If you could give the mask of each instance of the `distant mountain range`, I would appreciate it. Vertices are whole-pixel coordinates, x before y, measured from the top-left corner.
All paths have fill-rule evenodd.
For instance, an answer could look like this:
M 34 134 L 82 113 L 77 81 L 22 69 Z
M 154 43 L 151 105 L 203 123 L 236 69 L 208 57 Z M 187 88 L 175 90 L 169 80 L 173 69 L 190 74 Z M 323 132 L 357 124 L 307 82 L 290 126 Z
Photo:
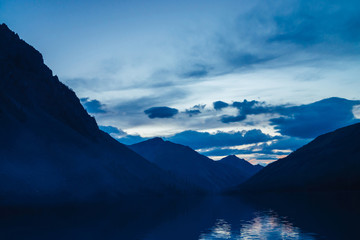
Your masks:
M 255 173 L 259 167 L 253 165 L 244 160 L 231 156 L 220 161 L 215 161 L 207 157 L 200 154 L 189 147 L 182 145 L 173 143 L 169 141 L 165 141 L 160 138 L 156 138 L 128 146 L 134 151 L 158 166 L 162 169 L 170 172 L 183 179 L 187 182 L 211 192 L 218 192 L 237 185 L 244 181 Z
M 306 191 L 329 190 L 360 190 L 360 123 L 357 123 L 320 136 L 311 142 L 292 153 L 288 156 L 275 162 L 270 164 L 247 181 L 240 186 L 237 191 L 255 191 L 259 192 L 268 191 Z
M 234 155 L 230 155 L 218 161 L 219 162 L 225 165 L 236 168 L 237 169 L 242 173 L 240 174 L 246 177 L 244 178 L 249 178 L 264 168 L 260 165 L 253 165 L 244 159 L 241 159 Z

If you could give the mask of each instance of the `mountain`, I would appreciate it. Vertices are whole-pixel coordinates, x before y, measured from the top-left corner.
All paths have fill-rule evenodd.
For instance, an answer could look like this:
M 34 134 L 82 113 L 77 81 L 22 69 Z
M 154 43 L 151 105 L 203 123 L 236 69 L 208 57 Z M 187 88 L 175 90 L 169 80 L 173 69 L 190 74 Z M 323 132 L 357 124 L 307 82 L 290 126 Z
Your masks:
M 360 123 L 337 129 L 337 130 L 320 136 L 311 142 L 292 153 L 288 156 L 275 162 L 270 164 L 239 187 L 240 191 L 305 191 L 328 190 L 360 190 Z
M 230 187 L 234 187 L 244 181 L 247 177 L 243 173 L 243 172 L 231 166 L 212 160 L 207 157 L 200 154 L 189 147 L 182 145 L 173 143 L 169 141 L 165 141 L 160 138 L 154 138 L 149 140 L 128 146 L 133 150 L 162 169 L 170 172 L 189 183 L 209 192 L 218 192 Z
M 264 168 L 260 165 L 253 165 L 244 159 L 241 159 L 234 155 L 230 155 L 226 157 L 225 157 L 218 161 L 219 162 L 226 165 L 237 168 L 240 172 L 241 170 L 242 175 L 248 178 L 252 176 L 262 169 Z
M 177 181 L 167 173 L 115 140 L 99 129 L 95 119 L 86 112 L 74 92 L 59 81 L 58 77 L 53 75 L 51 70 L 44 64 L 42 56 L 39 52 L 22 40 L 3 23 L 0 27 L 0 180 L 0 203 L 54 202 L 95 201 L 99 199 L 116 199 L 122 196 L 151 193 L 166 193 L 170 191 L 177 191 Z

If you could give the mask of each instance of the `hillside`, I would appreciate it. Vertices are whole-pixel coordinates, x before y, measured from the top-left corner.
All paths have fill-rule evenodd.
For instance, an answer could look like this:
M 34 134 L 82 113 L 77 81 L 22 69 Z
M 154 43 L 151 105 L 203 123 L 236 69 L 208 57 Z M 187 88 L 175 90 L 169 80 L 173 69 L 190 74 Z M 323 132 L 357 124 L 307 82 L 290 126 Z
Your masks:
M 51 70 L 44 64 L 42 56 L 39 52 L 22 40 L 3 23 L 0 27 L 0 123 L 1 127 L 0 138 L 0 203 L 57 202 L 92 201 L 117 198 L 126 195 L 153 193 L 164 193 L 178 190 L 176 181 L 166 173 L 105 133 L 99 130 L 94 118 L 88 115 L 73 91 L 59 81 L 58 77 L 53 75 Z
M 241 170 L 242 175 L 247 177 L 248 178 L 252 176 L 258 172 L 262 169 L 263 169 L 263 166 L 259 165 L 253 165 L 244 159 L 241 159 L 234 155 L 229 155 L 229 156 L 222 158 L 219 162 L 226 165 L 237 168 L 240 172 Z
M 275 162 L 270 164 L 251 178 L 246 182 L 240 186 L 239 190 L 252 191 L 304 191 L 327 190 L 360 190 L 360 123 L 337 129 L 337 130 L 320 136 L 311 142 L 292 153 L 288 156 Z
M 230 187 L 236 186 L 247 179 L 247 178 L 243 172 L 231 166 L 212 160 L 207 157 L 200 154 L 189 147 L 180 144 L 176 144 L 169 141 L 165 141 L 160 138 L 155 138 L 129 146 L 133 150 L 162 169 L 170 172 L 189 183 L 210 192 L 218 192 Z

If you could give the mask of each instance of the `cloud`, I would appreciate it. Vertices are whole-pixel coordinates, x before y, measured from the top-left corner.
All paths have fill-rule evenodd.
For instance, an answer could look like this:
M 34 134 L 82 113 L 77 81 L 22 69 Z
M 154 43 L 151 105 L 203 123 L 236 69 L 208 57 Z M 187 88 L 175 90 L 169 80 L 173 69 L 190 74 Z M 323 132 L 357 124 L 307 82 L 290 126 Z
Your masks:
M 199 152 L 202 154 L 209 157 L 223 157 L 231 155 L 241 155 L 241 158 L 244 158 L 248 160 L 253 159 L 260 160 L 258 161 L 265 160 L 276 160 L 284 156 L 284 154 L 279 153 L 275 153 L 271 154 L 269 153 L 265 154 L 261 152 L 255 152 L 250 149 L 248 150 L 244 150 L 225 148 L 218 148 L 220 149 L 216 149 L 209 151 L 203 152 Z
M 191 117 L 194 115 L 200 114 L 202 112 L 198 109 L 188 109 L 184 111 L 186 112 L 185 113 L 189 115 Z
M 271 109 L 269 106 L 265 106 L 265 103 L 263 102 L 255 101 L 257 100 L 248 101 L 245 99 L 244 98 L 243 102 L 233 102 L 232 106 L 238 109 L 240 113 L 244 115 L 251 114 L 257 114 L 266 113 L 272 110 Z
M 262 149 L 262 152 L 269 153 L 274 153 L 274 150 L 289 150 L 294 151 L 308 143 L 312 140 L 311 138 L 307 139 L 286 136 L 282 136 L 270 143 L 264 143 L 259 145 L 258 147 Z
M 152 119 L 155 118 L 171 118 L 177 114 L 178 114 L 179 111 L 177 109 L 168 107 L 153 107 L 144 111 L 145 114 L 149 116 L 148 117 Z
M 126 145 L 129 145 L 144 141 L 149 139 L 150 138 L 145 138 L 135 134 L 134 135 L 128 134 L 124 131 L 116 127 L 112 126 L 99 126 L 99 127 L 102 131 L 106 132 L 112 136 L 114 138 L 120 142 Z
M 122 135 L 126 135 L 126 133 L 120 129 L 117 128 L 112 126 L 99 126 L 100 130 L 101 130 L 110 134 Z
M 246 115 L 231 116 L 227 115 L 223 115 L 222 117 L 221 115 L 221 122 L 226 123 L 240 122 L 246 119 Z
M 195 115 L 196 115 L 200 114 L 203 109 L 205 108 L 206 104 L 199 104 L 192 107 L 193 108 L 187 109 L 185 111 L 185 113 L 191 117 Z
M 236 68 L 244 67 L 248 67 L 252 65 L 263 63 L 265 63 L 272 60 L 277 58 L 277 56 L 266 56 L 248 53 L 243 53 L 229 52 L 228 54 L 224 56 L 225 59 L 227 64 Z
M 86 110 L 90 113 L 104 113 L 108 112 L 104 109 L 105 107 L 106 106 L 99 101 L 95 99 L 93 100 L 88 99 L 90 98 L 81 98 L 80 100 Z
M 260 142 L 243 146 L 241 149 L 232 147 L 220 147 L 208 149 L 201 149 L 201 153 L 207 156 L 216 156 L 239 155 L 248 155 L 258 160 L 263 159 L 276 159 L 288 154 L 303 146 L 312 140 L 310 139 L 303 139 L 294 137 L 282 136 L 278 136 L 266 142 Z
M 297 66 L 306 64 L 310 62 L 324 62 L 330 60 L 335 60 L 345 56 L 359 55 L 360 49 L 358 43 L 360 39 L 360 34 L 358 30 L 360 26 L 360 2 L 355 0 L 346 1 L 334 0 L 329 1 L 317 0 L 283 0 L 275 2 L 253 1 L 248 8 L 220 29 L 216 29 L 213 37 L 195 47 L 194 56 L 200 55 L 204 65 L 211 65 L 212 69 L 205 75 L 222 75 L 234 72 L 264 68 L 276 68 L 280 66 L 289 65 Z M 206 74 L 200 71 L 200 75 Z
M 320 135 L 334 130 L 360 121 L 354 114 L 354 109 L 360 104 L 360 100 L 348 100 L 346 99 L 333 97 L 333 98 L 324 99 L 310 104 L 296 106 L 286 105 L 269 105 L 264 102 L 254 101 L 256 100 L 250 101 L 245 100 L 241 102 L 234 102 L 228 106 L 238 109 L 238 115 L 233 116 L 223 115 L 219 118 L 222 123 L 229 123 L 240 122 L 246 120 L 248 115 L 253 115 L 268 114 L 268 117 L 264 117 L 263 122 L 267 118 L 272 126 L 281 134 L 284 135 L 306 139 L 316 137 Z
M 217 102 L 213 102 L 213 106 L 215 110 L 220 110 L 229 106 L 229 104 L 225 102 L 221 101 L 215 101 Z
M 187 130 L 167 137 L 160 136 L 170 141 L 188 146 L 199 151 L 203 154 L 209 156 L 223 156 L 233 154 L 248 155 L 253 159 L 257 159 L 263 157 L 265 159 L 273 159 L 282 157 L 306 144 L 314 138 L 319 135 L 356 122 L 360 121 L 354 117 L 354 112 L 360 104 L 360 100 L 350 100 L 334 97 L 312 103 L 297 106 L 291 105 L 269 105 L 264 102 L 243 100 L 245 101 L 236 101 L 230 104 L 226 103 L 221 105 L 237 109 L 240 115 L 236 116 L 228 116 L 235 118 L 265 114 L 260 117 L 263 122 L 269 122 L 282 136 L 272 136 L 264 133 L 258 129 L 246 131 L 219 132 L 213 133 Z M 131 144 L 147 140 L 139 135 L 129 135 L 118 129 L 108 126 L 103 126 L 100 128 L 114 135 L 121 142 L 127 144 Z M 152 111 L 153 108 L 148 109 L 148 115 L 154 117 L 160 115 L 164 117 L 163 109 L 169 118 L 175 112 L 166 113 L 169 107 L 159 107 L 160 111 Z M 184 112 L 191 115 L 196 119 L 198 113 L 190 112 L 198 110 L 200 112 L 206 105 L 196 105 Z M 216 117 L 216 110 L 206 112 L 208 118 Z M 244 146 L 239 149 L 238 146 Z M 252 121 L 251 117 L 248 121 Z
M 360 39 L 360 35 L 358 31 L 360 24 L 360 18 L 359 16 L 360 10 L 358 1 L 331 1 L 324 3 L 321 1 L 298 1 L 296 5 L 286 14 L 278 14 L 274 19 L 276 30 L 268 40 L 270 42 L 289 43 L 307 47 L 316 45 L 320 43 L 327 45 L 338 44 L 341 42 L 358 42 Z
M 155 91 L 150 91 L 150 93 L 143 97 L 141 97 L 142 90 L 123 90 L 116 92 L 116 96 L 121 96 L 121 98 L 113 100 L 107 104 L 107 114 L 97 115 L 96 120 L 101 124 L 105 125 L 109 123 L 113 123 L 115 121 L 119 123 L 119 125 L 122 129 L 137 128 L 154 124 L 152 121 L 149 121 L 148 116 L 144 114 L 144 110 L 149 109 L 154 106 L 161 106 L 164 102 L 168 102 L 170 105 L 178 103 L 178 99 L 182 99 L 186 97 L 186 92 L 176 88 L 170 88 L 162 89 L 159 94 L 159 90 Z
M 121 143 L 122 143 L 126 145 L 130 145 L 144 141 L 148 140 L 150 138 L 146 138 L 139 136 L 141 135 L 127 135 L 123 137 L 116 139 Z
M 283 135 L 302 138 L 313 138 L 325 133 L 332 131 L 338 128 L 358 122 L 360 121 L 354 118 L 353 107 L 360 104 L 360 101 L 356 101 L 339 98 L 329 98 L 306 105 L 302 105 L 298 106 L 277 108 L 277 112 L 283 116 L 270 119 L 271 124 Z
M 267 106 L 266 106 L 264 102 L 259 102 L 254 100 L 250 101 L 247 101 L 246 99 L 242 101 L 244 102 L 233 102 L 231 105 L 227 104 L 237 109 L 238 109 L 239 115 L 235 116 L 223 115 L 220 120 L 224 123 L 240 122 L 246 119 L 248 114 L 257 114 L 268 113 L 273 111 L 273 107 Z M 220 106 L 226 106 L 223 102 L 219 102 Z
M 170 141 L 188 146 L 194 149 L 200 149 L 218 147 L 231 146 L 235 146 L 239 145 L 256 143 L 268 141 L 275 138 L 269 135 L 268 135 L 257 129 L 252 130 L 248 131 L 218 132 L 213 134 L 206 132 L 191 131 L 191 130 L 181 132 L 174 135 L 165 139 Z
M 199 78 L 207 76 L 212 68 L 212 67 L 201 64 L 194 64 L 196 65 L 192 66 L 192 69 L 182 74 L 181 73 L 181 77 L 186 78 Z

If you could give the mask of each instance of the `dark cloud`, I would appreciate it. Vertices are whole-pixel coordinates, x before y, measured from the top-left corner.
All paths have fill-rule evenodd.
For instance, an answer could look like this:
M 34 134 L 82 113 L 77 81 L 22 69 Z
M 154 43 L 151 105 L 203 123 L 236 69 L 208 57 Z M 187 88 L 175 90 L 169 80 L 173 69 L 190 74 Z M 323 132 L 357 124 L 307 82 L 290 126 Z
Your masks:
M 260 102 L 255 100 L 249 101 L 246 100 L 246 99 L 242 101 L 244 102 L 233 102 L 232 106 L 238 109 L 239 111 L 242 115 L 255 114 L 267 113 L 273 110 L 272 109 L 270 106 L 266 106 L 264 102 Z
M 254 100 L 250 101 L 247 101 L 246 99 L 242 102 L 234 102 L 229 106 L 231 106 L 238 109 L 239 113 L 237 116 L 233 116 L 225 115 L 221 116 L 221 122 L 226 123 L 239 122 L 244 120 L 248 117 L 246 116 L 252 114 L 257 114 L 268 113 L 274 111 L 274 107 L 268 106 L 266 106 L 264 102 L 259 102 Z
M 259 36 L 253 36 L 253 33 L 248 31 L 249 27 L 246 26 L 247 30 L 232 29 L 232 33 L 227 32 L 216 36 L 215 45 L 216 52 L 215 57 L 223 64 L 217 64 L 214 68 L 220 71 L 220 75 L 253 67 L 256 65 L 264 64 L 278 58 L 280 53 L 269 51 L 263 43 L 259 44 Z M 241 46 L 243 42 L 248 42 L 248 47 L 246 49 Z M 246 33 L 247 37 L 246 38 L 240 37 L 238 36 Z M 229 33 L 233 37 L 229 38 Z M 260 48 L 263 51 L 259 51 Z
M 186 78 L 199 78 L 207 76 L 212 68 L 209 66 L 208 66 L 201 64 L 195 64 L 192 68 L 192 69 L 182 74 L 181 73 L 181 77 Z
M 144 111 L 145 114 L 149 116 L 148 117 L 152 119 L 155 118 L 171 118 L 177 114 L 178 114 L 178 110 L 174 108 L 166 107 L 153 107 Z
M 360 105 L 360 101 L 356 100 L 350 100 L 339 98 L 328 98 L 314 103 L 296 106 L 292 105 L 269 105 L 264 102 L 243 100 L 230 103 L 221 102 L 222 106 L 227 106 L 238 110 L 239 115 L 235 116 L 222 116 L 222 122 L 235 122 L 245 118 L 250 115 L 268 114 L 262 115 L 263 121 L 269 121 L 272 126 L 282 135 L 280 136 L 271 136 L 255 129 L 250 131 L 218 132 L 213 134 L 205 132 L 191 131 L 186 131 L 178 133 L 164 139 L 177 143 L 189 146 L 194 149 L 201 150 L 203 154 L 210 156 L 223 156 L 231 154 L 252 154 L 256 160 L 260 153 L 269 155 L 266 159 L 283 156 L 297 149 L 310 141 L 315 137 L 322 134 L 353 123 L 360 121 L 354 117 L 353 111 L 354 107 Z M 109 133 L 119 141 L 126 144 L 132 144 L 148 139 L 137 135 L 129 135 L 120 130 L 110 126 L 101 126 L 100 128 Z M 172 117 L 178 113 L 177 109 L 166 107 L 155 107 L 146 110 L 149 117 Z M 205 105 L 196 105 L 183 112 L 192 116 L 196 119 L 197 115 L 204 109 Z M 230 147 L 247 144 L 253 144 L 243 149 L 233 149 Z M 215 110 L 211 112 L 216 114 Z
M 223 115 L 220 119 L 222 123 L 231 123 L 244 121 L 248 115 L 269 114 L 276 114 L 281 116 L 270 119 L 270 124 L 283 135 L 302 138 L 313 138 L 330 131 L 358 122 L 360 121 L 354 117 L 353 110 L 354 106 L 359 105 L 360 101 L 356 100 L 350 100 L 333 97 L 309 104 L 297 106 L 281 105 L 268 105 L 263 102 L 254 101 L 233 102 L 230 106 L 238 109 L 239 111 L 238 115 L 234 116 Z
M 283 116 L 270 119 L 271 124 L 283 135 L 302 138 L 313 138 L 341 127 L 352 124 L 360 121 L 354 118 L 353 111 L 353 107 L 360 104 L 360 101 L 355 101 L 339 98 L 328 98 L 311 104 L 298 106 L 277 108 L 277 112 Z
M 187 114 L 191 117 L 194 115 L 200 114 L 202 112 L 198 109 L 188 109 L 184 112 Z
M 206 76 L 207 74 L 208 76 L 208 71 L 206 70 L 198 70 L 190 72 L 189 72 L 184 75 L 184 77 L 190 78 L 188 77 L 193 77 L 197 78 Z
M 205 108 L 206 104 L 202 105 L 203 104 L 199 104 L 192 107 L 193 108 L 187 109 L 185 111 L 185 113 L 191 117 L 194 115 L 200 114 L 203 109 Z
M 99 101 L 95 99 L 93 100 L 88 99 L 90 98 L 81 98 L 80 100 L 86 110 L 90 113 L 104 113 L 108 112 L 104 109 L 105 107 L 106 106 Z
M 187 96 L 187 92 L 183 90 L 176 88 L 172 88 L 170 89 L 161 91 L 159 94 L 153 95 L 150 97 L 139 97 L 132 100 L 126 101 L 122 101 L 114 107 L 115 112 L 120 112 L 121 114 L 132 113 L 137 113 L 141 112 L 145 109 L 151 108 L 151 106 L 158 105 L 165 102 L 171 102 L 179 99 L 180 98 L 184 98 Z
M 245 67 L 247 67 L 253 65 L 267 62 L 276 58 L 278 57 L 276 56 L 266 56 L 247 53 L 243 53 L 229 52 L 224 57 L 226 61 L 227 64 L 236 68 Z
M 255 129 L 245 132 L 238 132 L 240 131 L 232 132 L 218 132 L 214 134 L 211 134 L 207 132 L 187 131 L 175 134 L 174 136 L 169 137 L 165 138 L 170 141 L 188 146 L 194 149 L 231 146 L 256 143 L 268 141 L 274 139 L 271 135 L 264 134 L 261 130 Z
M 246 119 L 246 115 L 240 115 L 234 116 L 224 115 L 222 116 L 221 117 L 221 122 L 226 123 L 240 122 Z
M 213 102 L 213 106 L 215 110 L 220 110 L 229 106 L 229 104 L 225 102 L 221 101 L 215 101 L 217 102 Z
M 212 51 L 213 57 L 204 59 L 213 65 L 214 70 L 207 74 L 225 74 L 238 71 L 271 66 L 275 68 L 279 66 L 304 64 L 336 59 L 351 55 L 359 55 L 360 47 L 358 43 L 360 39 L 360 2 L 356 0 L 343 1 L 339 0 L 332 0 L 328 1 L 322 0 L 284 0 L 273 2 L 260 1 L 247 11 L 242 13 L 234 20 L 233 24 L 229 24 L 217 32 L 212 40 L 211 49 L 205 48 L 203 55 L 207 56 L 208 51 Z
M 358 1 L 341 1 L 337 0 L 327 1 L 316 1 L 297 1 L 292 10 L 284 14 L 279 14 L 274 17 L 274 21 L 276 25 L 276 30 L 273 35 L 269 37 L 268 41 L 271 42 L 289 43 L 304 46 L 311 46 L 319 44 L 327 44 L 325 45 L 337 44 L 347 42 L 358 42 L 360 39 L 359 29 L 360 21 L 360 5 Z
M 144 114 L 144 110 L 149 109 L 154 106 L 160 106 L 164 104 L 164 102 L 171 104 L 179 99 L 185 98 L 187 94 L 186 92 L 180 89 L 174 88 L 169 89 L 165 89 L 156 94 L 152 94 L 151 96 L 141 97 L 135 98 L 136 96 L 131 100 L 124 101 L 120 101 L 111 108 L 112 117 L 118 117 L 121 122 L 123 127 L 126 128 L 137 126 L 150 123 L 148 117 Z

